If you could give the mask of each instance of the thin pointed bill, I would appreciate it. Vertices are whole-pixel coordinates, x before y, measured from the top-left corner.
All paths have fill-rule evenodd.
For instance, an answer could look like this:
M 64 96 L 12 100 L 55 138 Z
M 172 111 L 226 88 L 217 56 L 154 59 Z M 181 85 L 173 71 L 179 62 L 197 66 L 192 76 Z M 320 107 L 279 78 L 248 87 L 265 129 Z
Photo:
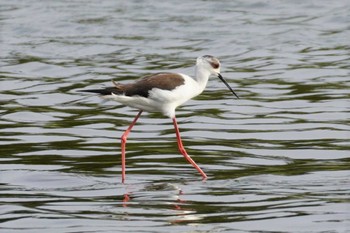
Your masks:
M 226 81 L 219 72 L 218 75 L 218 76 L 221 80 L 228 88 L 235 96 L 239 99 L 238 95 L 236 94 Z

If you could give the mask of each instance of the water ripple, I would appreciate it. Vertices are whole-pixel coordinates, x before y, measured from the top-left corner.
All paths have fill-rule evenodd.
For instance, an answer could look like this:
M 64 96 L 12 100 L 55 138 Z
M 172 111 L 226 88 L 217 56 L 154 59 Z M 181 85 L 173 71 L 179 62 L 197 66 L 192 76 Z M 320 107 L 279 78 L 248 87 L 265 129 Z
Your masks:
M 348 115 L 350 107 L 349 76 L 349 3 L 345 1 L 326 2 L 294 1 L 276 3 L 272 1 L 191 1 L 179 4 L 162 1 L 89 2 L 49 1 L 40 3 L 16 0 L 1 4 L 0 105 L 1 164 L 0 169 L 1 192 L 0 228 L 8 232 L 89 232 L 184 232 L 346 232 L 349 227 L 349 132 Z M 211 79 L 205 92 L 177 110 L 177 116 L 185 147 L 193 158 L 210 177 L 203 182 L 197 173 L 179 154 L 171 120 L 156 113 L 144 113 L 129 137 L 127 147 L 127 184 L 120 183 L 120 137 L 137 112 L 113 102 L 105 102 L 95 96 L 82 95 L 77 89 L 110 86 L 112 81 L 125 82 L 162 70 L 193 74 L 194 57 L 210 53 L 219 57 L 223 66 L 221 72 L 241 99 L 235 99 L 218 79 Z

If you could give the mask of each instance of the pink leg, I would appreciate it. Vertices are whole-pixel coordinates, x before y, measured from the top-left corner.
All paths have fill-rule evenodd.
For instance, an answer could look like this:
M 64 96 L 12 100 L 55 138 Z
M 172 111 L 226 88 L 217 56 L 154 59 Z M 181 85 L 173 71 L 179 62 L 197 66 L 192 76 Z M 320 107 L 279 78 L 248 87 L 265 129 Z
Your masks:
M 138 114 L 136 116 L 133 121 L 128 128 L 123 134 L 121 138 L 121 147 L 122 153 L 121 157 L 122 163 L 122 181 L 124 184 L 125 178 L 125 166 L 126 162 L 125 161 L 126 143 L 128 135 L 142 113 L 144 111 L 140 110 Z
M 172 120 L 173 120 L 174 127 L 176 132 L 177 141 L 179 150 L 180 152 L 185 158 L 188 162 L 192 164 L 193 167 L 197 169 L 198 172 L 202 175 L 203 179 L 207 178 L 207 176 L 197 164 L 191 158 L 187 153 L 182 143 L 182 141 L 180 135 L 180 134 L 177 123 L 175 116 Z

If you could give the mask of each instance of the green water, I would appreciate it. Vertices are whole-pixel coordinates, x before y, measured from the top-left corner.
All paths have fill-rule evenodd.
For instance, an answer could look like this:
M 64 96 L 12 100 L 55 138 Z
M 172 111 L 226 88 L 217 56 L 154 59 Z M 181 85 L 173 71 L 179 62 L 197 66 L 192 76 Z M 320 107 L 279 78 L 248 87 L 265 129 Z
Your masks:
M 0 232 L 8 233 L 23 232 L 250 232 L 350 232 L 349 178 L 350 174 L 349 111 L 350 43 L 350 3 L 343 1 L 193 1 L 186 2 L 158 1 L 15 1 L 0 2 L 0 213 Z M 171 120 L 159 114 L 144 113 L 129 136 L 127 147 L 127 171 L 126 184 L 121 184 L 120 137 L 138 111 L 112 102 L 105 102 L 95 96 L 78 93 L 78 89 L 111 86 L 111 81 L 128 82 L 141 76 L 162 71 L 181 72 L 192 75 L 195 57 L 207 54 L 216 55 L 222 62 L 222 74 L 241 98 L 236 99 L 218 79 L 212 78 L 203 94 L 176 110 L 178 121 L 186 150 L 208 175 L 206 181 L 185 161 L 177 149 L 175 135 Z

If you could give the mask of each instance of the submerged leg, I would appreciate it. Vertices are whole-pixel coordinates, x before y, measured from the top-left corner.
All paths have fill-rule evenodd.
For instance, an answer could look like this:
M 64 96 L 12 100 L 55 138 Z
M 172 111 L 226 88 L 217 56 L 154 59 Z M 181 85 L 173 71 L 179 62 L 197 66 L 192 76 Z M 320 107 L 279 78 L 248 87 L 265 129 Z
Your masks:
M 126 143 L 128 135 L 142 113 L 144 111 L 140 110 L 138 114 L 136 116 L 133 121 L 127 129 L 123 134 L 121 138 L 121 147 L 122 153 L 121 157 L 122 163 L 122 181 L 124 184 L 125 178 L 125 166 L 126 162 L 125 161 Z
M 177 141 L 179 150 L 180 152 L 185 158 L 188 162 L 192 164 L 193 167 L 197 169 L 198 172 L 202 175 L 203 179 L 207 178 L 207 176 L 202 170 L 187 153 L 182 143 L 181 137 L 180 134 L 177 123 L 175 116 L 172 120 L 173 120 L 174 127 L 176 132 Z

